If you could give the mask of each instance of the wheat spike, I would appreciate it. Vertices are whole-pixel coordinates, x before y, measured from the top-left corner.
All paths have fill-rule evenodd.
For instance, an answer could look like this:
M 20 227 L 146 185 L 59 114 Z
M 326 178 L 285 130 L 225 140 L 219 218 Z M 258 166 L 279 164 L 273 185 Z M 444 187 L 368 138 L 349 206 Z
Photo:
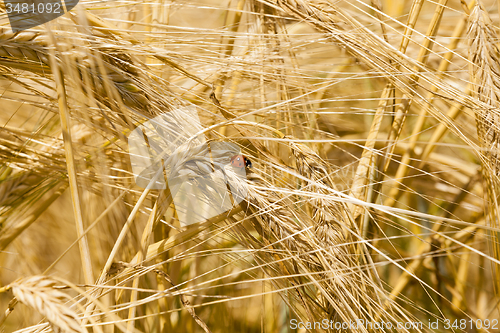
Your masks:
M 84 333 L 88 331 L 83 327 L 77 314 L 67 306 L 67 301 L 70 300 L 69 296 L 54 288 L 57 282 L 49 278 L 42 276 L 33 276 L 25 278 L 21 278 L 10 284 L 10 288 L 18 301 L 32 308 L 44 316 L 45 316 L 55 330 L 66 333 Z
M 498 109 L 500 105 L 500 52 L 496 43 L 496 33 L 488 14 L 484 9 L 481 1 L 477 1 L 469 17 L 468 39 L 469 43 L 470 72 L 474 86 L 474 92 L 476 97 L 483 103 L 483 107 L 475 109 L 478 135 L 483 147 L 486 152 L 486 163 L 492 171 L 494 175 L 500 175 L 500 142 L 499 113 Z

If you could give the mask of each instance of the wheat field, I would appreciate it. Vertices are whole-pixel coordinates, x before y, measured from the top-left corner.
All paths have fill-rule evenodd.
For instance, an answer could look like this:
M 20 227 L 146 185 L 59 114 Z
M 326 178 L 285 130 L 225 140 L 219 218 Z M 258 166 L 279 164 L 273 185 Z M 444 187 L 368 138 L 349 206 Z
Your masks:
M 95 1 L 81 0 L 74 9 L 53 21 L 22 31 L 12 32 L 5 3 L 0 3 L 0 322 L 1 332 L 262 332 L 500 332 L 500 51 L 497 38 L 500 25 L 500 2 L 491 0 L 206 0 Z M 231 143 L 250 161 L 242 178 L 225 168 L 224 180 L 246 195 L 229 208 L 188 225 L 182 224 L 182 204 L 170 190 L 137 184 L 128 141 L 132 131 L 158 116 L 181 114 L 191 106 L 199 119 L 189 118 L 186 127 L 173 127 L 173 136 L 192 142 L 202 134 L 210 144 Z M 206 165 L 202 149 L 187 149 L 169 157 L 174 177 L 196 185 L 204 181 Z M 207 188 L 200 194 L 202 201 L 216 207 L 214 192 Z

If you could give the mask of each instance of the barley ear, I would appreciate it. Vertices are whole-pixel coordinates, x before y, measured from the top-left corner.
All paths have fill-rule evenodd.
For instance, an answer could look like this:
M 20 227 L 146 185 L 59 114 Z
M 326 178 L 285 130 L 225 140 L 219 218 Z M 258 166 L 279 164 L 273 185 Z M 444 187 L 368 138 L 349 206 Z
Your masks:
M 470 74 L 474 87 L 473 91 L 476 98 L 483 103 L 482 107 L 475 109 L 477 129 L 479 139 L 485 151 L 486 158 L 484 163 L 494 174 L 498 176 L 500 172 L 500 163 L 499 154 L 500 136 L 498 108 L 500 104 L 500 52 L 495 42 L 497 38 L 495 30 L 487 12 L 485 11 L 481 1 L 477 1 L 476 5 L 473 9 L 469 17 L 468 39 L 469 45 Z
M 66 333 L 86 333 L 87 331 L 82 325 L 78 315 L 68 306 L 69 296 L 62 292 L 54 288 L 56 281 L 43 276 L 33 276 L 31 277 L 18 279 L 9 286 L 17 300 L 22 303 L 32 308 L 44 316 L 49 322 L 54 330 Z

